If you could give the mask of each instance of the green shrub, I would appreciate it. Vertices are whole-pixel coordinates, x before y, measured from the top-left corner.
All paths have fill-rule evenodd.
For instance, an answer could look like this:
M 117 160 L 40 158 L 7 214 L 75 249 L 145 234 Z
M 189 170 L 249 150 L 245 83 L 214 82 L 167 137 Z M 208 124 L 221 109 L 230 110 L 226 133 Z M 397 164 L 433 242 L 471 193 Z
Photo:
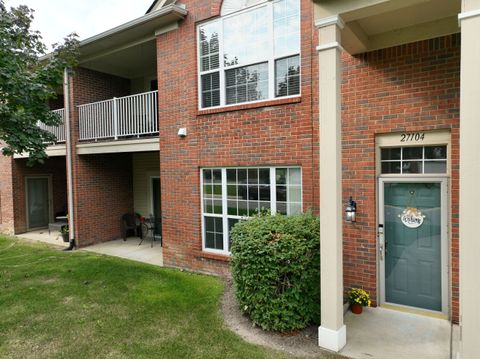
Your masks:
M 279 215 L 273 216 L 262 214 L 236 224 L 232 230 L 231 263 L 237 298 L 242 309 L 254 322 L 265 330 L 286 331 L 299 330 L 313 323 L 318 324 L 320 315 L 320 278 L 319 219 L 310 213 L 288 216 Z

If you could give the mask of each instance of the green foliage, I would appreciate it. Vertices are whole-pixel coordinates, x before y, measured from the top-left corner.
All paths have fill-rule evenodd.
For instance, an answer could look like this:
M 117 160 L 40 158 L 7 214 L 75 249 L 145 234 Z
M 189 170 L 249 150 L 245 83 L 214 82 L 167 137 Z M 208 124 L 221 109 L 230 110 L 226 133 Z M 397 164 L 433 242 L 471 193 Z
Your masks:
M 351 304 L 358 304 L 362 306 L 369 306 L 371 305 L 371 301 L 368 293 L 362 289 L 360 288 L 352 288 L 348 291 L 347 296 L 348 302 Z
M 48 143 L 54 140 L 53 135 L 36 127 L 39 120 L 47 125 L 57 125 L 61 119 L 49 110 L 48 100 L 56 97 L 56 92 L 62 85 L 64 68 L 75 67 L 78 54 L 78 46 L 75 33 L 70 35 L 64 39 L 64 44 L 53 44 L 53 52 L 45 57 L 46 48 L 39 32 L 31 30 L 30 26 L 33 19 L 33 11 L 25 6 L 7 9 L 3 0 L 0 0 L 0 140 L 6 144 L 2 151 L 4 155 L 12 155 L 16 153 L 29 152 L 30 156 L 29 163 L 40 162 L 46 157 L 45 150 Z
M 231 233 L 232 243 L 231 251 L 232 255 L 231 261 L 233 278 L 235 283 L 237 299 L 243 311 L 251 317 L 252 321 L 266 330 L 285 331 L 299 330 L 313 323 L 319 324 L 320 302 L 320 277 L 319 222 L 318 218 L 309 213 L 294 216 L 272 215 L 262 213 L 250 219 L 237 223 L 233 228 Z

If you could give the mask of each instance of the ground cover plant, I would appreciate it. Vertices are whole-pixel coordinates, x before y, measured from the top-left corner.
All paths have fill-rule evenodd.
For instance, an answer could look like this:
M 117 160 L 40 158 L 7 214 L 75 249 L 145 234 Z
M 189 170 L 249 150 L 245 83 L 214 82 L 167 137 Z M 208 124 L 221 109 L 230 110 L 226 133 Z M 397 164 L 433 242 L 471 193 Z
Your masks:
M 210 358 L 291 358 L 286 354 L 259 346 L 249 344 L 225 327 L 219 311 L 219 303 L 223 290 L 222 280 L 218 278 L 188 273 L 80 251 L 67 253 L 45 245 L 31 243 L 0 236 L 0 358 Z

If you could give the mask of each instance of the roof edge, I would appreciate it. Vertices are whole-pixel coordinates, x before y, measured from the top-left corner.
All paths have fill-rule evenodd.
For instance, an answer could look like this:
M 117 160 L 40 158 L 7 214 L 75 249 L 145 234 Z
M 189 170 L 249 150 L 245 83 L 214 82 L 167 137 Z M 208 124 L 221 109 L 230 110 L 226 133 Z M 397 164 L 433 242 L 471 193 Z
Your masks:
M 140 17 L 123 24 L 90 37 L 81 41 L 79 45 L 81 47 L 83 46 L 99 40 L 127 30 L 131 28 L 142 24 L 153 19 L 167 15 L 172 13 L 177 15 L 180 20 L 188 13 L 185 7 L 174 4 L 171 4 L 160 9 L 144 15 Z
M 79 44 L 79 49 L 83 46 L 87 45 L 114 35 L 128 30 L 132 28 L 143 24 L 151 20 L 162 17 L 168 15 L 173 14 L 177 16 L 179 20 L 184 18 L 188 12 L 184 6 L 173 4 L 171 4 L 137 18 L 125 23 L 80 41 Z M 49 59 L 53 54 L 52 52 L 40 57 L 39 61 L 44 61 Z

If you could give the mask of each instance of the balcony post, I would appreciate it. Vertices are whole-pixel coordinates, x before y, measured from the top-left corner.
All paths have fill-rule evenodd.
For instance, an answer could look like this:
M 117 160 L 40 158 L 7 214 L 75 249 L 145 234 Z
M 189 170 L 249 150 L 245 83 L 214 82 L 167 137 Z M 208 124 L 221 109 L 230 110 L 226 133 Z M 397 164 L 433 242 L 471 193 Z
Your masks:
M 115 96 L 113 99 L 113 116 L 114 134 L 114 139 L 117 140 L 118 138 L 118 120 L 117 103 L 117 99 Z

